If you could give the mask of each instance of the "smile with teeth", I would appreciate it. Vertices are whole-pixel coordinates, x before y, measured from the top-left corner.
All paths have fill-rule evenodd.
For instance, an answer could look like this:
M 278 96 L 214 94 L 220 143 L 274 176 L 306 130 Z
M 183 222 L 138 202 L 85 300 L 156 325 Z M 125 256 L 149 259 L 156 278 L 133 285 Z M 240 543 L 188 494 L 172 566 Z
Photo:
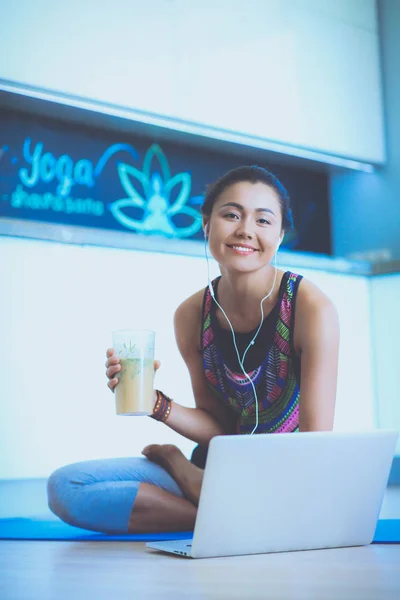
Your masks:
M 233 246 L 228 246 L 232 249 L 237 252 L 245 254 L 245 253 L 248 254 L 252 253 L 256 251 L 254 248 L 250 248 L 241 246 L 231 245 Z

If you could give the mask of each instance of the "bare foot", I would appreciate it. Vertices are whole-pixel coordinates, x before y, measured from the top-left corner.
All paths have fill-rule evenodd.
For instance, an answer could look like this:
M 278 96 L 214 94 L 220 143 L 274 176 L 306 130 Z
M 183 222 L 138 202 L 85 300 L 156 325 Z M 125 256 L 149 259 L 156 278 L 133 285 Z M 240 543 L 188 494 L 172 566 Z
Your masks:
M 158 445 L 158 444 L 147 445 L 143 450 L 142 454 L 152 461 L 160 465 L 170 474 L 180 487 L 185 497 L 191 502 L 197 506 L 199 501 L 200 494 L 204 471 L 191 463 L 183 454 L 179 448 L 171 444 Z

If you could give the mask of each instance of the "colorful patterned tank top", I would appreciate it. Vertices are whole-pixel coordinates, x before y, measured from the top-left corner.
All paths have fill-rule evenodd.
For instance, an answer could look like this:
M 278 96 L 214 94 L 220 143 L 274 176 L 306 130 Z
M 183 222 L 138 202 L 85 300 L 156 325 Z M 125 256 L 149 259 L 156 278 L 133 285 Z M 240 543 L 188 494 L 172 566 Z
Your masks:
M 247 371 L 257 392 L 259 425 L 255 433 L 283 433 L 298 431 L 299 422 L 300 374 L 299 358 L 295 354 L 293 347 L 294 315 L 297 290 L 302 276 L 286 271 L 282 280 L 275 320 L 267 345 L 264 341 L 265 357 L 258 367 Z M 212 312 L 213 299 L 207 286 L 204 294 L 203 307 L 203 322 L 201 340 L 204 372 L 209 387 L 217 397 L 232 409 L 237 415 L 237 433 L 243 434 L 253 432 L 256 420 L 255 412 L 256 406 L 252 385 L 242 372 L 235 372 L 228 367 L 224 358 L 222 345 L 217 338 L 217 327 Z M 216 295 L 219 277 L 211 282 Z

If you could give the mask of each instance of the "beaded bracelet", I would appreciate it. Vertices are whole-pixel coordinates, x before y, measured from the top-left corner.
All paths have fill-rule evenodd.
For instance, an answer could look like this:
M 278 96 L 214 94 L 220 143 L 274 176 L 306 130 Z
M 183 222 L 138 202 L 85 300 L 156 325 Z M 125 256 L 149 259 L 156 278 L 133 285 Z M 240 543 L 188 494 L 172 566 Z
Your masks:
M 162 392 L 160 390 L 156 390 L 157 398 L 151 417 L 152 418 L 158 421 L 166 422 L 170 414 L 171 410 L 172 400 Z

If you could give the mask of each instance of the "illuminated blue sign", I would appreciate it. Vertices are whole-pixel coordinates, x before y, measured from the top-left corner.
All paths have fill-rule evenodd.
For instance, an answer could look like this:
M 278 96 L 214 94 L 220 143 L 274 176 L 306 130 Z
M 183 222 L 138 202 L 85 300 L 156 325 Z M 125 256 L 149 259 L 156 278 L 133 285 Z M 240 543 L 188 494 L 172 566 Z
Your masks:
M 193 202 L 202 201 L 202 197 L 190 198 L 191 186 L 191 175 L 186 172 L 171 175 L 167 159 L 160 147 L 154 143 L 145 155 L 141 171 L 126 163 L 119 163 L 118 168 L 119 178 L 127 197 L 118 200 L 110 204 L 110 211 L 117 221 L 129 229 L 143 233 L 158 233 L 170 237 L 191 237 L 201 229 L 202 221 L 200 212 L 196 209 L 186 205 L 189 201 Z M 171 219 L 171 215 L 186 215 L 193 219 L 192 225 L 185 227 L 175 226 Z M 128 207 L 138 207 L 143 210 L 143 218 L 139 220 L 129 217 L 123 210 Z M 153 159 L 157 159 L 160 166 L 160 171 L 152 169 Z M 175 200 L 171 202 L 171 194 L 175 187 L 179 189 Z M 143 190 L 142 194 L 138 192 L 138 184 L 140 184 Z
M 87 129 L 75 124 L 67 124 L 30 115 L 3 111 L 0 115 L 0 219 L 14 219 L 21 223 L 28 222 L 96 229 L 96 244 L 103 245 L 101 230 L 181 240 L 203 241 L 201 207 L 206 186 L 231 168 L 252 162 L 244 158 L 166 142 L 161 143 L 144 137 L 121 134 L 93 129 Z M 295 194 L 291 194 L 295 209 L 296 230 L 283 240 L 286 247 L 330 253 L 329 214 L 326 177 L 316 173 L 309 174 L 285 167 L 284 176 L 274 166 L 273 170 Z M 151 249 L 151 239 L 147 249 Z
M 14 190 L 7 189 L 7 180 L 1 199 L 1 214 L 16 217 L 22 212 L 25 219 L 29 210 L 35 219 L 47 219 L 51 213 L 57 214 L 60 222 L 71 223 L 73 216 L 85 216 L 91 218 L 90 226 L 102 227 L 105 219 L 114 221 L 115 227 L 139 233 L 162 235 L 171 238 L 186 238 L 195 236 L 201 229 L 201 215 L 199 208 L 203 196 L 192 196 L 192 178 L 189 172 L 172 173 L 166 156 L 159 144 L 152 144 L 147 150 L 141 162 L 138 150 L 130 144 L 118 143 L 108 146 L 95 162 L 89 158 L 74 159 L 67 153 L 57 154 L 50 145 L 37 138 L 27 137 L 23 141 L 18 152 L 18 146 L 10 147 L 7 143 L 1 148 L 3 165 L 9 159 L 9 166 L 18 165 L 11 182 L 16 179 Z M 105 175 L 105 167 L 113 159 L 115 175 L 114 198 L 105 198 L 100 192 L 103 178 L 110 177 L 110 172 Z

